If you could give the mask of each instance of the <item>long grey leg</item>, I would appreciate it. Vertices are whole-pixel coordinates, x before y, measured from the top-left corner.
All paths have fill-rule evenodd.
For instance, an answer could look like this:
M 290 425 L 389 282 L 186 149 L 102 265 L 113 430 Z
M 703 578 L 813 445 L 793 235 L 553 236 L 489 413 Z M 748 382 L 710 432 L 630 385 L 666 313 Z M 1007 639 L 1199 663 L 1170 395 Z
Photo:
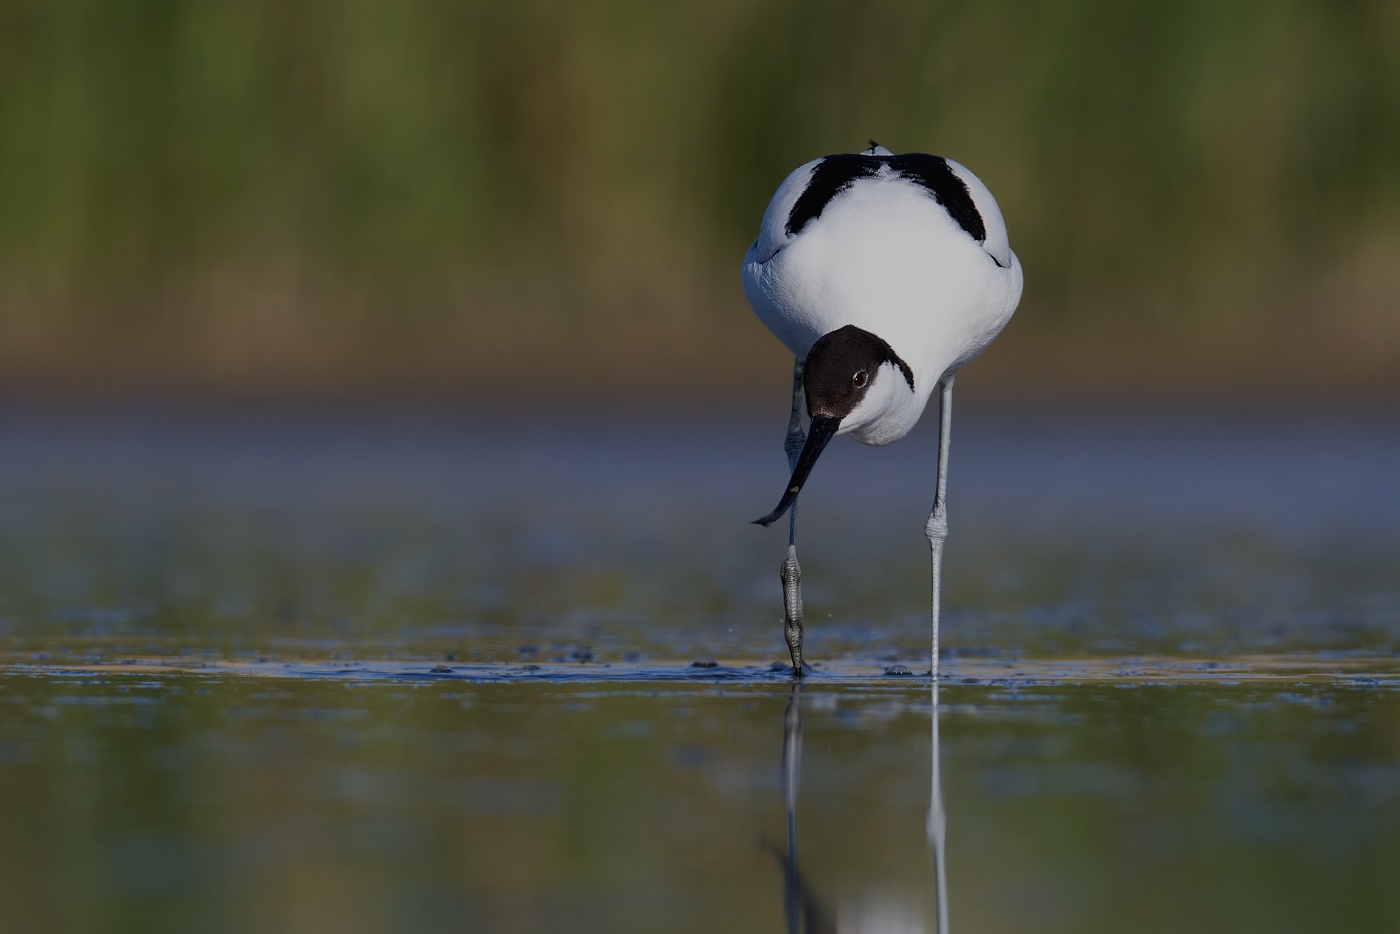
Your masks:
M 932 651 L 931 674 L 935 682 L 938 676 L 939 660 L 939 631 L 942 552 L 948 529 L 946 502 L 946 485 L 948 456 L 950 441 L 952 393 L 954 377 L 949 374 L 940 383 L 938 469 L 937 486 L 932 510 L 926 525 L 926 533 L 931 549 L 932 589 Z
M 784 598 L 784 630 L 796 677 L 803 675 L 803 608 L 801 592 L 801 570 L 797 559 L 796 538 L 797 503 L 790 508 L 789 543 L 786 556 L 780 569 Z M 801 417 L 803 405 L 803 360 L 797 359 L 794 366 L 792 405 L 785 445 L 790 470 L 794 470 L 806 440 Z

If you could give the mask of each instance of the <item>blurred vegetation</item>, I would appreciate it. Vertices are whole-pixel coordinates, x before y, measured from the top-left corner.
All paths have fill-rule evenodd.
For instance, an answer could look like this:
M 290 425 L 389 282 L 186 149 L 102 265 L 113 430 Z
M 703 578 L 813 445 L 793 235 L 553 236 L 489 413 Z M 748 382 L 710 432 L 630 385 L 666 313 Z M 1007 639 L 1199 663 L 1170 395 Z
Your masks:
M 1180 379 L 1272 386 L 1299 381 L 1300 367 L 1351 386 L 1400 386 L 1400 6 L 1394 0 L 1126 3 L 1104 0 L 963 3 L 880 0 L 857 7 L 823 0 L 453 3 L 436 0 L 126 0 L 0 0 L 0 364 L 13 384 L 184 385 L 260 390 L 419 385 L 490 391 L 549 367 L 556 383 L 605 390 L 636 385 L 783 389 L 782 350 L 746 312 L 737 267 L 772 190 L 789 170 L 817 154 L 861 148 L 871 136 L 894 149 L 938 152 L 970 165 L 997 193 L 1028 275 L 1021 314 L 992 356 L 1011 385 L 1168 383 Z

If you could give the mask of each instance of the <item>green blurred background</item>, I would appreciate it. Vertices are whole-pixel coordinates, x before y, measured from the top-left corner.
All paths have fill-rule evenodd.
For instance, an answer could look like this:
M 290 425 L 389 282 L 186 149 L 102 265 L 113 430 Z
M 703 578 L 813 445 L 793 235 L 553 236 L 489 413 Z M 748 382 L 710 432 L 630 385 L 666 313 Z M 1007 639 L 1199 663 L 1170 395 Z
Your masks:
M 235 395 L 447 394 L 515 400 L 556 390 L 617 399 L 782 399 L 789 376 L 784 352 L 746 310 L 738 267 L 771 192 L 791 168 L 819 154 L 880 144 L 943 154 L 969 165 L 997 194 L 1027 275 L 1019 316 L 965 384 L 983 398 L 1192 396 L 1393 400 L 1400 389 L 1400 2 L 1033 0 L 1029 2 L 714 0 L 698 3 L 382 0 L 0 0 L 0 386 L 12 392 L 197 392 Z

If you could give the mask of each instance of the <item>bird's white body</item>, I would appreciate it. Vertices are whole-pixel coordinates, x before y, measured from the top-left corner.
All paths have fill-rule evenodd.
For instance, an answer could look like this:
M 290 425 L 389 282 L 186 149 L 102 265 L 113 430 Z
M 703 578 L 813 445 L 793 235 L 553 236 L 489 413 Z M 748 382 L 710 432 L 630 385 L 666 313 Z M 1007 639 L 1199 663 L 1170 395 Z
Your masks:
M 872 176 L 855 178 L 835 193 L 809 222 L 790 233 L 794 207 L 812 182 L 821 158 L 797 168 L 780 186 L 765 212 L 759 236 L 746 253 L 743 269 L 744 292 L 761 321 L 802 361 L 820 337 L 852 323 L 882 338 L 913 371 L 913 392 L 892 364 L 872 381 L 868 395 L 838 429 L 868 444 L 886 444 L 903 436 L 914 426 L 939 382 L 981 351 L 1011 318 L 1022 292 L 1022 268 L 1010 246 L 1002 215 L 991 192 L 968 169 L 950 160 L 942 160 L 963 185 L 985 227 L 985 238 L 977 241 L 927 188 L 885 166 Z M 891 157 L 890 151 L 875 147 L 863 155 Z
M 896 154 L 873 144 L 864 153 L 828 155 L 799 167 L 783 182 L 767 207 L 758 236 L 743 261 L 744 289 L 758 316 L 795 355 L 792 407 L 785 446 L 792 476 L 776 508 L 755 522 L 767 527 L 789 512 L 789 549 L 780 570 L 784 593 L 784 628 L 796 678 L 802 676 L 803 611 L 796 548 L 796 498 L 827 442 L 845 432 L 866 444 L 883 445 L 903 437 L 913 428 L 936 389 L 940 393 L 938 467 L 933 507 L 925 526 L 931 557 L 931 675 L 937 682 L 941 562 L 948 526 L 945 500 L 953 382 L 957 370 L 986 346 L 1012 317 L 1024 285 L 1020 263 L 1011 249 L 1001 212 L 989 190 L 966 167 L 940 157 L 917 153 Z M 804 433 L 800 413 L 804 397 L 810 424 Z

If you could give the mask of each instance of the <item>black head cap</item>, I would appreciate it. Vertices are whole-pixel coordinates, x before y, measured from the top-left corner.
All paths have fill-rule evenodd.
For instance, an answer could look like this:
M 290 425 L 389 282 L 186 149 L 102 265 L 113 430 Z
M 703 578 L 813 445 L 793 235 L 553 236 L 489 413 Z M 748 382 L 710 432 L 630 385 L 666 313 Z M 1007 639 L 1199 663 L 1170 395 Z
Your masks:
M 913 371 L 883 339 L 854 325 L 848 325 L 824 335 L 814 344 L 806 359 L 803 372 L 803 384 L 809 415 L 845 418 L 859 405 L 882 364 L 891 363 L 898 367 L 914 392 Z
M 914 383 L 912 371 L 884 340 L 851 324 L 822 336 L 809 351 L 803 370 L 803 383 L 811 422 L 806 441 L 795 465 L 788 485 L 775 510 L 754 522 L 764 526 L 771 525 L 791 507 L 825 446 L 837 433 L 842 421 L 860 404 L 881 367 L 887 363 L 898 366 L 913 393 Z

